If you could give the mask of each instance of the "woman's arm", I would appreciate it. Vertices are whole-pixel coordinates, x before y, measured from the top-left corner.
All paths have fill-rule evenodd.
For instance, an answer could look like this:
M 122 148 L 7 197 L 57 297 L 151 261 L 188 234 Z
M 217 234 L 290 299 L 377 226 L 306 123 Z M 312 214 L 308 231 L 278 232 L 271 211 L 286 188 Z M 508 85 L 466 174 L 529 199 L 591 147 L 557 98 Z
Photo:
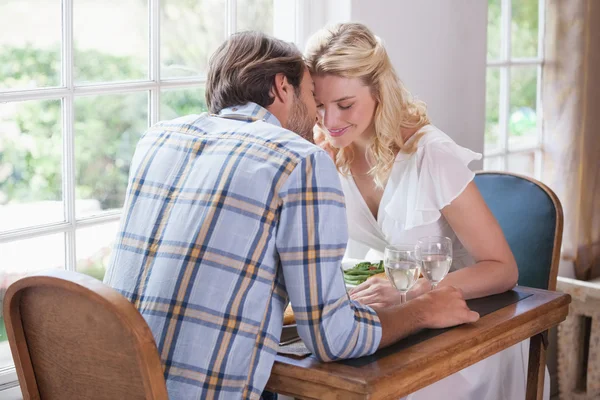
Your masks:
M 482 198 L 475 184 L 471 181 L 466 188 L 452 203 L 445 207 L 441 211 L 461 242 L 477 262 L 470 266 L 448 274 L 438 287 L 451 286 L 462 289 L 465 299 L 482 297 L 506 291 L 514 287 L 518 279 L 518 269 L 512 253 L 496 220 Z M 367 305 L 382 307 L 389 306 L 400 302 L 400 293 L 385 279 L 374 278 L 366 281 L 351 292 L 351 298 Z M 409 300 L 430 291 L 431 284 L 424 278 L 420 278 L 408 293 Z
M 481 297 L 503 292 L 510 289 L 516 285 L 518 278 L 518 269 L 513 255 L 498 223 L 485 203 L 473 180 L 459 196 L 441 211 L 461 242 L 477 262 L 473 265 L 448 274 L 439 286 L 452 286 L 462 289 L 466 299 Z

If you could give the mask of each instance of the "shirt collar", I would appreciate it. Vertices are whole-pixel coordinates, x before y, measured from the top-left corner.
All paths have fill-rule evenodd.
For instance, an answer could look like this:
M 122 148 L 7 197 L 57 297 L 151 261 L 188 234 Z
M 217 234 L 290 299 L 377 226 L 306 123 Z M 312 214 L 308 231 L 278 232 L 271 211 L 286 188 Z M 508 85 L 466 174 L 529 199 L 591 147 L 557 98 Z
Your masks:
M 263 107 L 253 102 L 245 103 L 247 104 L 224 108 L 217 114 L 218 117 L 240 120 L 250 122 L 261 120 L 268 123 L 281 127 L 281 124 L 277 118 Z

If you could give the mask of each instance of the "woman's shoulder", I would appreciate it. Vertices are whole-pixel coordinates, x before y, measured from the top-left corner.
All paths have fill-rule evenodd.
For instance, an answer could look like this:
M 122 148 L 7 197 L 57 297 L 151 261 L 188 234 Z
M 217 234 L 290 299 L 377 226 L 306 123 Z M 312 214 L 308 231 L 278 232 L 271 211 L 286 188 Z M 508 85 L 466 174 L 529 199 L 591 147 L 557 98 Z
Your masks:
M 399 223 L 406 230 L 422 225 L 426 225 L 437 221 L 441 215 L 440 211 L 462 193 L 468 184 L 473 179 L 474 173 L 467 167 L 470 162 L 481 158 L 481 154 L 460 146 L 446 134 L 431 124 L 420 129 L 416 134 L 420 135 L 416 151 L 409 155 L 405 154 L 394 167 L 390 176 L 390 181 L 394 184 L 395 188 L 385 209 L 386 214 Z
M 418 140 L 416 147 L 419 148 L 425 148 L 445 143 L 452 144 L 456 144 L 456 142 L 447 134 L 437 127 L 431 124 L 428 124 L 419 129 L 414 135 L 415 140 Z
M 408 155 L 399 153 L 396 161 L 402 161 L 408 158 L 414 158 L 420 165 L 425 159 L 436 164 L 436 160 L 443 163 L 454 160 L 466 165 L 474 160 L 478 160 L 482 158 L 482 154 L 473 151 L 456 143 L 450 136 L 434 125 L 428 124 L 419 129 L 409 140 L 418 140 L 415 147 L 415 153 Z
M 405 145 L 413 150 L 409 153 L 399 152 L 396 157 L 396 162 L 404 161 L 410 159 L 421 159 L 425 151 L 427 151 L 444 144 L 456 144 L 447 134 L 432 124 L 427 124 L 416 131 L 405 143 Z

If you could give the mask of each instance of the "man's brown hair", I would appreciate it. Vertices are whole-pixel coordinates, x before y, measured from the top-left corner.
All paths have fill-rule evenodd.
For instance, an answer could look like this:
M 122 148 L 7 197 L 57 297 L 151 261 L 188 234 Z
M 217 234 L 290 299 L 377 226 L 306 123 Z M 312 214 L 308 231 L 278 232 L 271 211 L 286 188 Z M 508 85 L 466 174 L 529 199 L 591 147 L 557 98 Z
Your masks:
M 217 49 L 210 58 L 206 86 L 206 102 L 210 113 L 217 113 L 225 108 L 252 102 L 256 103 L 263 107 L 271 105 L 275 99 L 270 96 L 270 91 L 275 81 L 275 76 L 279 73 L 284 74 L 288 81 L 295 89 L 298 96 L 305 66 L 301 52 L 294 45 L 259 32 L 248 31 L 234 34 Z

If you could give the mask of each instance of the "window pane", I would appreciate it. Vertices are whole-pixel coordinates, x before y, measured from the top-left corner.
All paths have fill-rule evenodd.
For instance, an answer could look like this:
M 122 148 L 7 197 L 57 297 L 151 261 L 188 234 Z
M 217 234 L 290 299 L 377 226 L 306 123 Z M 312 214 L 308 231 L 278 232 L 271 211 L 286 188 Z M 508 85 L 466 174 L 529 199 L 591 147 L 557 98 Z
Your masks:
M 201 1 L 179 0 L 162 0 L 161 5 L 161 78 L 185 77 L 205 75 L 209 57 L 226 38 L 226 0 L 205 0 Z
M 273 16 L 273 0 L 237 0 L 237 31 L 256 30 L 264 32 L 270 35 L 273 35 L 273 25 L 274 21 Z
M 130 163 L 136 145 L 142 133 L 148 128 L 148 92 L 123 95 L 89 96 L 75 99 L 75 158 L 76 178 L 77 214 L 78 218 L 100 213 L 101 211 L 122 208 L 126 190 Z
M 12 366 L 13 362 L 9 347 L 7 340 L 2 313 L 2 302 L 8 286 L 15 281 L 33 272 L 49 269 L 55 269 L 64 268 L 65 264 L 65 246 L 64 233 L 50 235 L 0 244 L 0 370 L 4 368 Z
M 500 139 L 499 114 L 500 80 L 500 69 L 496 68 L 487 68 L 486 79 L 486 122 L 484 144 L 484 152 L 485 154 L 503 147 Z
M 511 72 L 510 96 L 509 133 L 509 149 L 513 150 L 527 148 L 536 147 L 538 143 L 536 102 L 537 98 L 537 67 L 512 67 Z
M 501 47 L 501 0 L 488 0 L 488 16 L 487 39 L 487 56 L 488 60 L 495 60 L 500 57 Z
M 59 100 L 0 103 L 0 231 L 6 231 L 30 226 L 63 221 L 64 217 L 62 198 L 62 158 L 63 150 L 60 113 L 61 104 Z
M 42 87 L 60 86 L 61 82 L 61 12 L 61 0 L 2 0 L 0 4 L 0 90 L 7 89 L 28 89 Z
M 177 90 L 165 90 L 161 92 L 160 120 L 170 120 L 182 116 L 192 114 L 200 114 L 208 111 L 205 100 L 205 92 L 204 88 L 191 88 L 193 89 Z
M 512 35 L 511 44 L 512 58 L 527 57 L 536 57 L 538 53 L 538 0 L 512 0 Z
M 149 32 L 148 4 L 145 0 L 76 0 L 73 5 L 74 31 L 74 77 L 76 83 L 108 82 L 113 81 L 140 80 L 148 78 Z
M 484 162 L 483 169 L 487 171 L 504 171 L 505 169 L 504 160 L 505 162 L 505 156 L 503 155 L 498 155 L 500 156 L 484 157 L 483 162 Z
M 535 168 L 535 152 L 530 153 L 523 153 L 509 154 L 507 157 L 507 170 L 511 172 L 526 175 L 534 178 Z
M 98 279 L 103 280 L 106 269 L 107 269 L 113 244 L 119 227 L 119 221 L 112 222 L 83 228 L 77 230 L 76 241 L 77 247 L 76 251 L 77 265 L 77 271 L 88 275 Z

